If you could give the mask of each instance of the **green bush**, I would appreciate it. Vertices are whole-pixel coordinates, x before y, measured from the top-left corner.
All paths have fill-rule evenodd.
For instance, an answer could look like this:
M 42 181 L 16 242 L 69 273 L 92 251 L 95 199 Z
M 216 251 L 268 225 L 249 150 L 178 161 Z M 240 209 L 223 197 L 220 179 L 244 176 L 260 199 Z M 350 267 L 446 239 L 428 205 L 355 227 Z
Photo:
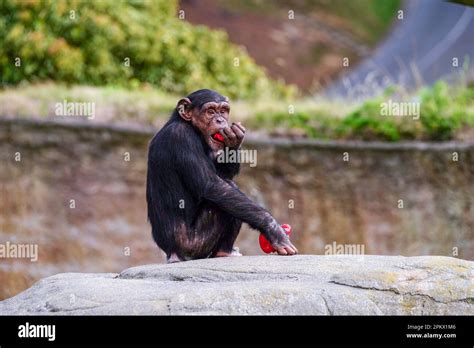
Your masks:
M 312 113 L 308 111 L 300 111 L 293 114 L 282 112 L 276 112 L 274 113 L 266 111 L 264 112 L 257 112 L 254 117 L 248 120 L 249 126 L 258 128 L 271 129 L 277 127 L 288 130 L 291 129 L 301 129 L 310 138 L 329 139 L 337 137 L 337 126 L 340 122 L 339 119 L 327 114 L 319 113 Z
M 453 139 L 457 131 L 466 126 L 473 126 L 474 108 L 474 89 L 451 86 L 440 80 L 434 86 L 423 89 L 420 93 L 418 100 L 420 104 L 420 114 L 418 120 L 414 120 L 410 117 L 385 117 L 380 115 L 380 104 L 388 99 L 394 91 L 380 98 L 368 101 L 345 118 L 340 126 L 340 134 L 367 139 L 374 138 L 384 140 L 395 141 L 403 139 L 448 140 Z
M 400 139 L 400 135 L 397 128 L 395 119 L 382 117 L 380 114 L 382 99 L 374 99 L 366 102 L 359 108 L 344 118 L 338 128 L 338 133 L 343 137 L 357 137 L 365 140 L 378 139 L 392 141 L 396 141 Z
M 282 83 L 269 80 L 265 74 L 241 48 L 229 43 L 226 33 L 222 31 L 210 30 L 202 26 L 194 26 L 177 18 L 177 0 L 122 1 L 108 0 L 90 1 L 68 0 L 0 0 L 0 74 L 3 85 L 15 85 L 24 80 L 32 82 L 51 80 L 72 84 L 113 85 L 133 87 L 145 82 L 168 92 L 185 94 L 199 88 L 211 88 L 235 98 L 249 98 L 267 95 L 278 98 L 290 96 L 296 91 Z M 21 60 L 21 67 L 15 67 L 15 60 L 18 56 Z M 130 67 L 125 66 L 126 57 L 130 60 Z M 235 58 L 239 59 L 239 67 L 234 66 Z
M 421 122 L 424 128 L 425 132 L 429 135 L 430 139 L 437 140 L 447 140 L 451 139 L 456 131 L 464 125 L 471 123 L 473 115 L 472 105 L 474 100 L 474 89 L 467 89 L 456 91 L 446 84 L 447 83 L 439 82 L 432 88 L 423 90 L 421 94 Z M 469 104 L 471 104 L 471 109 L 469 112 Z
M 381 111 L 381 104 L 391 99 L 399 101 L 405 101 L 396 93 L 396 89 L 391 89 L 383 96 L 369 100 L 342 117 L 333 117 L 328 109 L 325 113 L 310 111 L 300 111 L 294 114 L 282 112 L 275 112 L 257 113 L 250 124 L 255 127 L 272 128 L 301 128 L 308 137 L 327 139 L 352 139 L 389 141 L 410 140 L 436 140 L 440 141 L 453 139 L 460 130 L 474 127 L 474 87 L 449 86 L 444 82 L 438 82 L 434 86 L 424 89 L 414 98 L 407 100 L 419 102 L 419 119 L 411 116 L 382 116 Z

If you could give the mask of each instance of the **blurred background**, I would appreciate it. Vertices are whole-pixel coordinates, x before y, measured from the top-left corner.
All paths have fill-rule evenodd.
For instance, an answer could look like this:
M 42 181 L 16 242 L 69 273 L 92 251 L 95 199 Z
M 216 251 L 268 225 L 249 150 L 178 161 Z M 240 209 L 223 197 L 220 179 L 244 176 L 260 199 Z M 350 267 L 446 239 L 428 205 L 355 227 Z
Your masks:
M 0 299 L 11 297 L 41 278 L 61 272 L 117 272 L 134 265 L 164 261 L 163 253 L 154 244 L 146 217 L 145 183 L 148 140 L 166 121 L 179 99 L 199 88 L 212 88 L 232 99 L 232 121 L 241 121 L 249 129 L 245 147 L 257 150 L 258 166 L 243 165 L 237 182 L 243 191 L 272 212 L 279 222 L 293 225 L 295 245 L 304 253 L 324 253 L 329 245 L 362 245 L 367 254 L 408 255 L 434 254 L 474 259 L 474 34 L 474 10 L 472 1 L 410 0 L 182 0 L 78 1 L 0 0 L 0 244 L 38 244 L 39 260 L 0 257 Z M 237 243 L 244 255 L 262 254 L 258 246 L 258 233 L 244 227 Z M 419 106 L 418 115 L 383 115 L 381 109 L 389 102 Z M 85 103 L 93 108 L 93 114 L 60 115 L 57 104 Z

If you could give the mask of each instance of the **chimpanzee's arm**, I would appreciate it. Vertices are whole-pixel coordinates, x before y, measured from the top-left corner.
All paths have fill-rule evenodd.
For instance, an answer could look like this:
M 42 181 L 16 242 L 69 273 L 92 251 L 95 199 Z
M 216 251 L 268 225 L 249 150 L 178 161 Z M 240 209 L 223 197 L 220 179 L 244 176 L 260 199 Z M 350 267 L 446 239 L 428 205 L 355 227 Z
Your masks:
M 239 173 L 240 169 L 240 163 L 222 163 L 216 162 L 216 168 L 219 175 L 220 176 L 227 179 L 231 179 Z
M 197 200 L 207 200 L 215 204 L 224 211 L 237 218 L 247 223 L 253 228 L 262 232 L 271 243 L 280 244 L 287 240 L 287 236 L 281 227 L 269 212 L 251 200 L 243 193 L 238 189 L 232 186 L 218 175 L 214 166 L 209 157 L 194 148 L 193 151 L 183 151 L 175 156 L 176 163 L 176 167 L 178 174 L 188 190 Z
M 248 224 L 253 228 L 262 232 L 270 242 L 278 244 L 287 238 L 281 227 L 271 214 L 266 210 L 251 200 L 242 192 L 237 188 L 232 186 L 224 180 L 218 177 L 210 179 L 204 191 L 203 198 L 215 204 L 224 211 Z

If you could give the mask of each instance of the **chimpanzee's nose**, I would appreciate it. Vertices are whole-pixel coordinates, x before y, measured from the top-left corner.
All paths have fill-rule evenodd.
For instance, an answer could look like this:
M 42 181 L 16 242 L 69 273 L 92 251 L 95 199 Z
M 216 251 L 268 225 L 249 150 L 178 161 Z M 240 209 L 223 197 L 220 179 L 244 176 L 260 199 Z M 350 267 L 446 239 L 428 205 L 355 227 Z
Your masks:
M 216 122 L 220 125 L 225 125 L 226 123 L 226 121 L 224 117 L 219 116 L 219 117 L 216 118 Z

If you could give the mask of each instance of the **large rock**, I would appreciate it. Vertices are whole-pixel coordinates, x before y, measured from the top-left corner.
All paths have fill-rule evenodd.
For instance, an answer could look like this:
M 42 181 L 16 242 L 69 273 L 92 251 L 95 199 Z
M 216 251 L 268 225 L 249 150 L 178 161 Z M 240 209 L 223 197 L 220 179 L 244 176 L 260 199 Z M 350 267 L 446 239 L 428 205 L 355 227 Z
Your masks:
M 60 274 L 41 280 L 29 289 L 12 298 L 0 302 L 0 314 L 61 314 L 161 314 L 305 314 L 328 315 L 410 314 L 449 315 L 474 314 L 474 262 L 440 256 L 407 257 L 396 256 L 323 256 L 301 255 L 292 257 L 270 256 L 255 256 L 200 260 L 168 265 L 164 264 L 146 265 L 128 269 L 119 274 L 88 274 L 72 273 Z

